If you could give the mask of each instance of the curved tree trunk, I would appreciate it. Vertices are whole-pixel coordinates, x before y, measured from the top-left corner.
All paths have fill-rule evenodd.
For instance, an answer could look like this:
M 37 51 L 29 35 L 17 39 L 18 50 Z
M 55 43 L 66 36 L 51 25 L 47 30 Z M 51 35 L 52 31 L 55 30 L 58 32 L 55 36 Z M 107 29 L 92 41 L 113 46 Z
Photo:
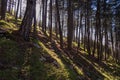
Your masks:
M 31 30 L 32 22 L 34 16 L 33 15 L 34 11 L 34 7 L 36 0 L 27 0 L 27 4 L 26 11 L 24 17 L 22 21 L 22 23 L 19 30 L 21 35 L 22 35 L 25 40 L 29 40 Z

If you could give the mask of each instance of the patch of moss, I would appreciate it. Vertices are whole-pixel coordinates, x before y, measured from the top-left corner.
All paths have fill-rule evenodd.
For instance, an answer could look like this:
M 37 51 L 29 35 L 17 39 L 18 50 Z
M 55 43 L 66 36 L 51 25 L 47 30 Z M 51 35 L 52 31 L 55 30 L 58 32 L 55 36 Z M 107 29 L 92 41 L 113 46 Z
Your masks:
M 16 25 L 10 22 L 7 22 L 3 20 L 0 20 L 0 28 L 1 28 L 9 32 L 11 32 L 12 30 L 16 30 L 19 29 L 15 26 Z
M 17 21 L 14 16 L 13 16 L 8 13 L 6 13 L 6 17 L 9 22 L 15 24 L 20 25 L 22 21 L 22 20 L 18 18 Z

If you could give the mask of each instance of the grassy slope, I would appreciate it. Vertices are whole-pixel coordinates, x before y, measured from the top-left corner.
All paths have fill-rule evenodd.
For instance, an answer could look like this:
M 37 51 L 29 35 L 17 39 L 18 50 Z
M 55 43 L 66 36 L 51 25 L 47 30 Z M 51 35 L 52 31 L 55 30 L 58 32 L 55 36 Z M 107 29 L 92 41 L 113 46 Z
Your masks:
M 67 65 L 71 64 L 70 65 L 70 66 L 73 65 L 73 69 L 74 67 L 76 73 L 80 75 L 80 77 L 84 77 L 80 79 L 84 79 L 83 78 L 86 80 L 86 79 L 97 80 L 97 79 L 104 80 L 119 80 L 120 78 L 120 74 L 119 76 L 120 70 L 120 65 L 119 63 L 117 64 L 113 61 L 112 60 L 108 61 L 103 61 L 99 63 L 98 61 L 94 61 L 94 58 L 93 61 L 86 52 L 87 51 L 80 50 L 80 53 L 83 53 L 81 54 L 78 53 L 77 56 L 76 53 L 75 52 L 71 53 L 70 52 L 71 56 L 76 57 L 73 59 L 69 59 L 71 58 L 63 54 L 67 54 L 66 53 L 58 51 L 56 53 L 53 49 L 51 55 L 57 54 L 57 56 L 59 56 L 61 60 L 70 63 L 68 64 Z M 48 49 L 48 52 L 51 52 L 51 49 L 50 48 L 46 46 L 46 45 L 50 44 L 49 43 L 48 39 L 46 44 L 45 42 L 43 43 L 39 40 L 37 40 L 37 41 L 39 45 L 44 47 Z M 40 38 L 40 39 L 44 40 L 41 38 Z M 72 56 L 75 55 L 76 55 L 76 56 Z M 65 62 L 64 64 L 66 64 Z M 63 57 L 60 57 L 61 56 Z
M 20 46 L 19 44 L 12 40 L 4 38 L 1 38 L 0 41 L 0 61 L 2 65 L 3 63 L 4 67 L 1 67 L 0 72 L 0 79 L 11 80 L 18 80 L 22 75 L 22 79 L 25 78 L 35 80 L 58 80 L 62 79 L 63 80 L 67 80 L 67 79 L 69 80 L 68 74 L 69 73 L 63 70 L 65 69 L 61 68 L 57 68 L 51 63 L 47 63 L 47 62 L 45 63 L 39 60 L 40 57 L 42 57 L 42 54 L 48 54 L 43 48 L 39 48 L 39 49 L 36 47 L 29 43 L 24 43 L 24 44 Z
M 108 80 L 119 80 L 120 78 L 119 71 L 120 73 L 120 65 L 118 65 L 113 62 L 112 61 L 108 63 L 104 62 L 106 66 L 101 66 L 95 62 L 91 61 L 92 60 L 88 57 L 85 57 L 88 55 L 84 55 L 80 57 L 81 59 L 80 60 L 78 59 L 80 66 L 79 65 L 78 66 L 74 60 L 72 60 L 67 56 L 59 54 L 54 51 L 53 51 L 46 46 L 45 43 L 42 42 L 38 40 L 34 40 L 31 42 L 30 43 L 26 42 L 21 42 L 21 44 L 20 44 L 15 40 L 10 38 L 6 39 L 7 38 L 4 37 L 0 38 L 0 65 L 1 63 L 5 65 L 5 67 L 1 67 L 0 70 L 0 79 L 11 80 L 18 80 L 19 78 L 23 79 L 24 78 L 30 80 L 28 79 L 37 80 L 77 80 L 79 76 L 82 79 L 86 77 L 86 72 L 88 76 L 89 75 L 87 79 L 91 79 L 94 80 L 98 79 L 103 80 L 103 79 Z M 12 35 L 11 32 L 18 29 L 15 24 L 15 20 L 14 17 L 7 14 L 7 17 L 9 21 L 10 22 L 0 21 L 0 26 L 8 32 L 10 37 Z M 50 63 L 46 61 L 40 61 L 40 58 L 47 54 L 48 57 L 48 55 L 61 66 L 57 67 L 52 63 Z M 86 68 L 84 73 L 84 69 L 81 67 L 83 64 L 85 64 L 80 61 L 83 59 L 87 64 L 91 64 L 99 74 L 98 74 L 91 70 L 86 70 Z M 20 24 L 20 20 L 18 20 L 17 22 L 18 26 Z M 70 66 L 73 65 L 73 69 L 72 70 Z M 81 51 L 81 53 L 86 53 L 83 51 Z M 102 77 L 99 75 L 100 73 L 102 76 Z M 37 46 L 33 45 L 36 44 Z M 48 42 L 49 44 L 49 41 Z M 64 55 L 64 52 L 63 53 Z
M 7 19 L 8 17 L 9 21 L 10 22 L 0 21 L 0 24 L 1 28 L 7 31 L 9 35 L 9 38 L 4 37 L 0 37 L 0 80 L 16 80 L 20 79 L 37 80 L 76 80 L 76 78 L 77 76 L 72 75 L 72 77 L 68 76 L 70 75 L 70 72 L 65 69 L 64 67 L 60 66 L 61 67 L 57 67 L 52 63 L 50 63 L 46 61 L 42 61 L 39 59 L 45 55 L 50 56 L 50 53 L 43 47 L 38 47 L 32 42 L 23 42 L 19 43 L 12 38 L 10 37 L 14 36 L 10 33 L 14 30 L 16 30 L 19 28 L 16 28 L 14 23 L 15 23 L 14 17 L 7 14 Z M 55 62 L 56 60 L 53 57 L 53 59 Z M 57 63 L 60 65 L 63 63 Z M 50 57 L 52 60 L 52 56 Z M 58 60 L 57 57 L 56 59 Z

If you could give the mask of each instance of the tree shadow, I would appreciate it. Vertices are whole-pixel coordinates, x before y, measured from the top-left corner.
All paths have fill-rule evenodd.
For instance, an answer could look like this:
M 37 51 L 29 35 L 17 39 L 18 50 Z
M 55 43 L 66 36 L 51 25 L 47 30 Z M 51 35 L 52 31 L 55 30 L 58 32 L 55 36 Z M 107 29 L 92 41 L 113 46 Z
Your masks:
M 60 59 L 64 62 L 66 62 L 63 64 L 68 64 L 66 65 L 71 66 L 71 62 L 69 62 L 69 61 L 65 59 L 65 57 L 69 57 L 70 59 L 71 60 L 72 60 L 75 65 L 76 63 L 76 67 L 77 65 L 81 70 L 82 68 L 82 70 L 84 74 L 84 76 L 81 76 L 83 77 L 79 79 L 82 80 L 80 79 L 84 80 L 88 80 L 89 79 L 94 80 L 99 79 L 104 80 L 105 77 L 92 66 L 94 65 L 92 65 L 83 58 L 82 56 L 78 55 L 77 56 L 76 50 L 72 50 L 70 51 L 66 49 L 62 49 L 59 47 L 58 46 L 54 41 L 52 44 L 52 49 L 54 49 L 54 52 L 59 55 Z M 75 69 L 74 71 L 76 72 Z
M 119 77 L 120 76 L 119 72 L 120 74 L 120 63 L 115 63 L 115 61 L 110 61 L 112 62 L 108 61 L 98 61 L 97 58 L 94 57 L 89 55 L 84 54 L 80 54 L 83 56 L 87 59 L 95 66 L 97 66 L 94 64 L 96 64 L 100 67 L 104 69 L 105 72 L 110 73 L 110 75 L 114 76 L 118 76 Z
M 73 49 L 70 51 L 69 51 L 65 49 L 64 51 L 67 53 L 68 51 L 68 53 L 71 57 L 72 55 L 71 60 L 73 60 L 75 64 L 76 64 L 81 68 L 82 68 L 83 71 L 85 76 L 89 79 L 96 80 L 97 79 L 104 80 L 105 76 L 103 75 L 97 70 L 96 69 L 93 65 L 89 63 L 90 62 L 86 60 L 85 57 L 84 57 L 80 55 L 78 55 L 78 52 L 74 49 Z
M 57 54 L 59 58 L 65 66 L 65 68 L 69 73 L 69 77 L 73 80 L 86 80 L 86 79 L 83 75 L 79 75 L 75 70 L 76 69 L 72 69 L 72 65 L 73 66 L 70 62 L 66 57 L 67 55 L 65 57 L 64 52 L 61 48 L 57 47 L 58 45 L 54 42 L 56 41 L 51 41 L 53 42 L 48 45 L 49 41 L 50 41 L 47 37 L 43 36 L 41 36 L 43 37 L 39 36 L 39 40 L 43 43 L 44 43 L 44 44 L 47 48 L 52 50 Z M 80 76 L 81 79 L 79 79 Z
M 110 78 L 105 75 L 104 76 L 104 72 L 103 75 L 99 69 L 102 69 L 109 74 L 110 72 L 110 75 L 114 76 L 118 76 L 119 78 L 120 74 L 119 75 L 120 71 L 120 67 L 119 66 L 115 66 L 115 65 L 110 66 L 110 64 L 106 64 L 102 62 L 100 62 L 96 59 L 98 58 L 95 58 L 92 56 L 87 55 L 80 52 L 77 52 L 76 47 L 74 50 L 74 48 L 70 50 L 66 49 L 67 48 L 63 48 L 61 49 L 59 45 L 60 44 L 57 44 L 53 39 L 52 41 L 51 45 L 50 43 L 48 47 L 47 43 L 50 42 L 47 40 L 50 40 L 46 37 L 42 38 L 40 38 L 44 44 L 45 44 L 47 48 L 52 49 L 60 58 L 64 63 L 64 64 L 68 64 L 66 65 L 71 66 L 71 62 L 70 61 L 66 59 L 66 57 L 70 57 L 68 58 L 73 61 L 73 63 L 77 65 L 79 68 L 80 70 L 81 68 L 84 74 L 84 76 L 82 76 L 82 79 L 88 80 L 88 79 L 92 80 L 101 79 L 99 80 L 104 80 L 105 78 L 109 79 Z M 75 70 L 74 71 L 79 75 Z M 45 43 L 44 41 L 45 39 Z M 97 63 L 97 67 L 96 65 Z

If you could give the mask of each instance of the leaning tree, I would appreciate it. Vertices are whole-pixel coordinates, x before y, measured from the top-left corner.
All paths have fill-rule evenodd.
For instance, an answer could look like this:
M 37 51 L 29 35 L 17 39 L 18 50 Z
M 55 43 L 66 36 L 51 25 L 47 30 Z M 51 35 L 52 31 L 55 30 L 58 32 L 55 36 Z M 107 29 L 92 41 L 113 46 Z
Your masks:
M 29 40 L 30 36 L 30 34 L 32 27 L 32 21 L 34 17 L 33 15 L 35 10 L 36 0 L 27 0 L 27 5 L 24 17 L 23 19 L 19 30 L 21 35 L 22 35 L 25 40 Z

